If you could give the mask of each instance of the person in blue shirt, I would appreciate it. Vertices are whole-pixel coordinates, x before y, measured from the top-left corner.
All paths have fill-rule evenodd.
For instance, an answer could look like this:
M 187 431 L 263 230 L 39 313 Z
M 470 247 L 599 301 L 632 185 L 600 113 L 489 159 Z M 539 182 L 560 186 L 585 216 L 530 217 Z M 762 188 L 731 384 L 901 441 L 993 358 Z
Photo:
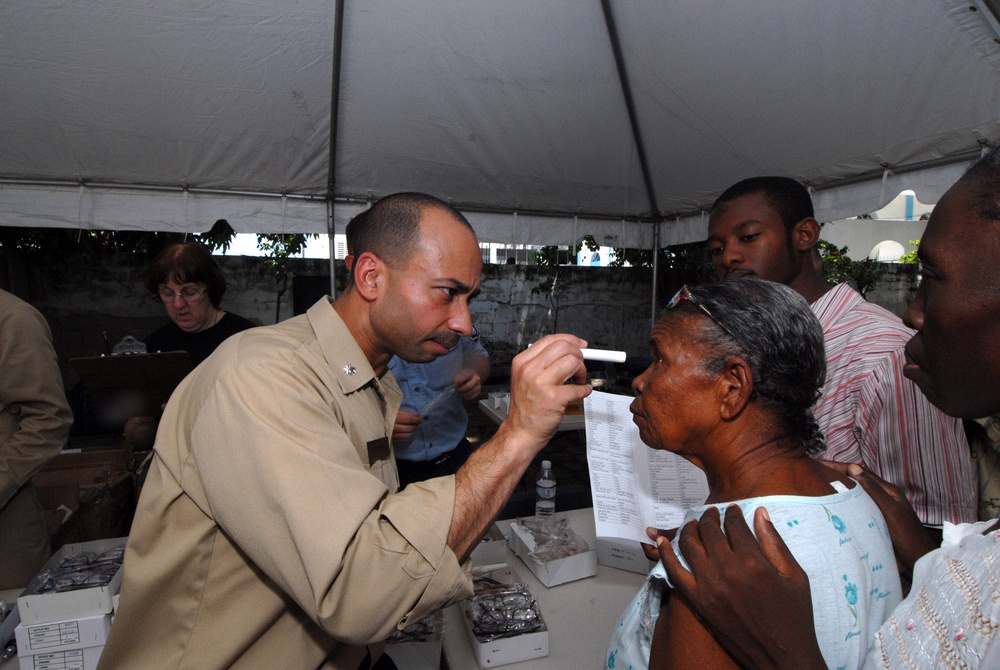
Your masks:
M 480 395 L 482 383 L 489 377 L 490 365 L 488 354 L 480 342 L 479 332 L 474 329 L 471 336 L 462 336 L 450 352 L 429 363 L 411 363 L 394 356 L 388 365 L 403 393 L 403 402 L 395 422 L 392 436 L 401 488 L 413 482 L 455 473 L 472 452 L 473 447 L 466 437 L 468 418 L 463 401 L 476 399 Z

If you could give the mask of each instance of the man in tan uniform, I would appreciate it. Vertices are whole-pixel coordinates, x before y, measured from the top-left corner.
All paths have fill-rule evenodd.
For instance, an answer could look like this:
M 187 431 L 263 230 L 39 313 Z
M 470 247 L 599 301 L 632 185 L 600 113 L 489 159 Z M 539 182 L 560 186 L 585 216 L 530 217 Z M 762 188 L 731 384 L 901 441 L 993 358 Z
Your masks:
M 33 306 L 0 289 L 0 589 L 20 588 L 27 585 L 50 556 L 50 542 L 43 511 L 30 481 L 35 472 L 63 449 L 72 423 L 72 419 L 48 325 L 43 317 Z
M 386 368 L 392 354 L 423 363 L 443 354 L 472 329 L 468 303 L 480 290 L 481 259 L 476 237 L 462 215 L 438 199 L 418 194 L 395 194 L 374 204 L 356 238 L 352 283 L 334 303 L 323 299 L 305 314 L 271 327 L 249 330 L 232 337 L 181 383 L 166 407 L 157 436 L 154 460 L 140 499 L 126 555 L 120 607 L 101 661 L 100 668 L 366 668 L 381 655 L 382 641 L 394 631 L 473 594 L 467 555 L 502 507 L 532 459 L 554 433 L 566 407 L 589 394 L 590 386 L 563 383 L 586 380 L 579 338 L 568 335 L 547 336 L 512 361 L 512 410 L 494 438 L 478 449 L 457 474 L 411 485 L 399 492 L 389 438 L 402 395 Z

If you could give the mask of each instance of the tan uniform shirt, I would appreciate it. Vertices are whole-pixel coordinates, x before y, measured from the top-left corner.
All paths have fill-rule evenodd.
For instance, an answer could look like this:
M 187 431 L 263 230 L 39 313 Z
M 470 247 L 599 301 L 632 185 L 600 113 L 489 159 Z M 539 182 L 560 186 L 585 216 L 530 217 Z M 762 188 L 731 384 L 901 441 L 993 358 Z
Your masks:
M 50 330 L 43 316 L 33 306 L 0 289 L 0 589 L 24 587 L 42 566 L 49 556 L 49 538 L 42 510 L 28 482 L 39 468 L 61 451 L 65 444 L 72 422 L 72 415 L 67 401 Z
M 454 506 L 454 477 L 440 478 L 396 492 L 396 470 L 387 441 L 402 396 L 390 374 L 379 380 L 327 298 L 303 315 L 274 326 L 246 331 L 231 338 L 184 380 L 170 399 L 159 426 L 153 463 L 142 492 L 126 554 L 120 607 L 100 664 L 100 668 L 357 668 L 368 652 L 375 658 L 391 632 L 472 594 L 469 563 L 462 567 L 446 543 Z

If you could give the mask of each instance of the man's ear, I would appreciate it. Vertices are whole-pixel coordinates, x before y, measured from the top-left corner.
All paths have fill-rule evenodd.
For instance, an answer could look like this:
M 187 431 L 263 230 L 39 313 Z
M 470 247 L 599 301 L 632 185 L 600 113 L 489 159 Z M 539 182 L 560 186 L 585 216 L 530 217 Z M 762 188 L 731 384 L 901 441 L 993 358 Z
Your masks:
M 720 415 L 723 420 L 730 420 L 736 418 L 749 403 L 753 390 L 753 377 L 748 363 L 740 357 L 732 357 L 727 363 L 724 371 L 719 380 L 720 410 Z
M 819 240 L 820 230 L 820 226 L 816 219 L 811 217 L 808 217 L 801 220 L 793 226 L 791 233 L 792 237 L 792 245 L 795 250 L 804 252 L 809 250 L 816 245 Z
M 383 261 L 370 252 L 365 252 L 354 259 L 352 271 L 355 286 L 360 295 L 367 300 L 372 300 L 379 296 L 386 279 L 386 267 Z

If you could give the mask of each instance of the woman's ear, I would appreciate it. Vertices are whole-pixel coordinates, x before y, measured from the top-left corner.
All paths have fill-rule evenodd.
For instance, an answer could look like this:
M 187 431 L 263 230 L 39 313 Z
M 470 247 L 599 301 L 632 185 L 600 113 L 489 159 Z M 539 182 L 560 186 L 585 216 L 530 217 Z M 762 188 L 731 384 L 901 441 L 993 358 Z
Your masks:
M 720 379 L 720 414 L 723 420 L 730 420 L 738 416 L 749 403 L 753 390 L 753 376 L 748 363 L 740 357 L 733 357 L 726 364 L 725 370 Z

